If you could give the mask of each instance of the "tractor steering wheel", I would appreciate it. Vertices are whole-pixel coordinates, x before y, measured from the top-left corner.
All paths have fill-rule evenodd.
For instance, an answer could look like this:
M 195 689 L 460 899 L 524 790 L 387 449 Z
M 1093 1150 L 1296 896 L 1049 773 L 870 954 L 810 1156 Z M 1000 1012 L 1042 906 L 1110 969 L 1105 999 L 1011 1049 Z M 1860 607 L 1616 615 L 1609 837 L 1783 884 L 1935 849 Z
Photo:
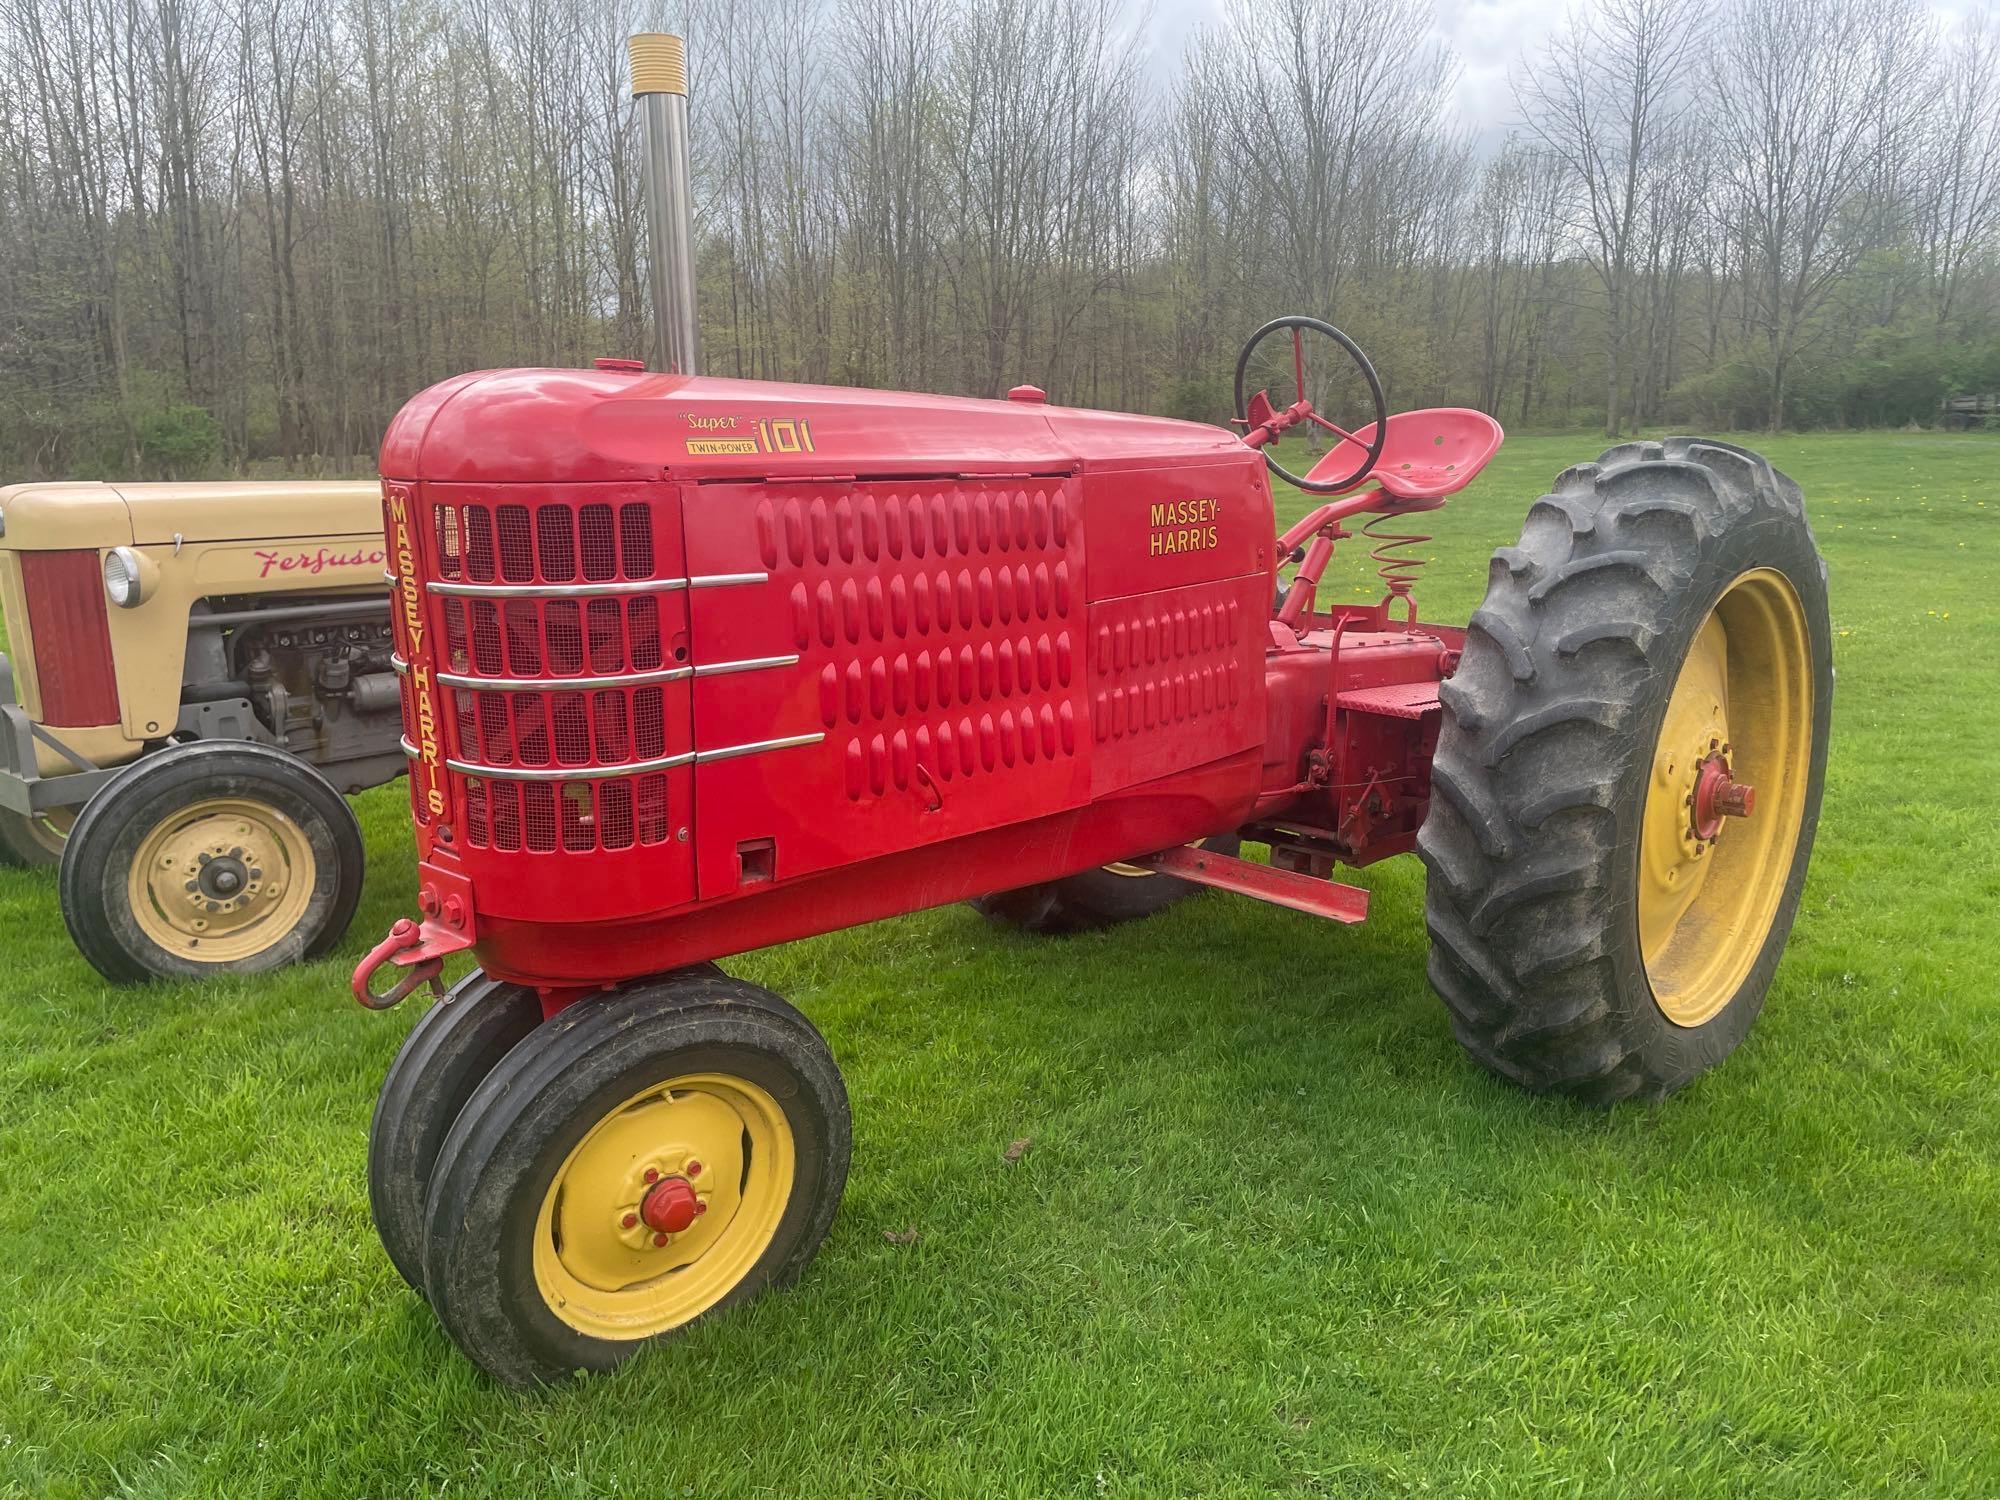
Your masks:
M 1383 387 L 1370 361 L 1354 341 L 1337 328 L 1322 320 L 1297 315 L 1277 318 L 1260 327 L 1243 346 L 1236 365 L 1234 391 L 1237 423 L 1245 428 L 1245 441 L 1262 449 L 1270 471 L 1302 491 L 1319 494 L 1338 494 L 1355 486 L 1374 468 L 1384 448 L 1388 413 Z M 1358 368 L 1374 401 L 1372 440 L 1366 442 L 1316 411 L 1308 397 L 1303 335 L 1307 330 L 1322 334 L 1338 343 Z M 1362 455 L 1351 473 L 1336 481 L 1316 480 L 1293 474 L 1279 463 L 1267 446 L 1286 429 L 1306 420 L 1330 433 Z M 1274 407 L 1263 390 L 1246 400 L 1245 381 L 1250 362 L 1259 345 L 1273 333 L 1289 328 L 1293 345 L 1294 403 L 1285 407 Z

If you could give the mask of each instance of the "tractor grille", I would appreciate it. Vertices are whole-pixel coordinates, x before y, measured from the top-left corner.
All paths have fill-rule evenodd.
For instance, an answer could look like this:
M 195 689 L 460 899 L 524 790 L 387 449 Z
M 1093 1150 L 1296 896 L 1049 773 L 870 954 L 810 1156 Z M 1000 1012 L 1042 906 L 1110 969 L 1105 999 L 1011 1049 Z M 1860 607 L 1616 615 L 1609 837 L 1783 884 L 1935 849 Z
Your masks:
M 94 549 L 18 553 L 33 653 L 33 668 L 39 685 L 42 723 L 57 726 L 91 726 L 118 722 L 120 708 L 99 559 Z
M 684 679 L 691 677 L 681 591 L 686 580 L 660 576 L 653 507 L 647 500 L 489 503 L 452 497 L 427 507 L 427 604 L 438 709 L 459 836 L 469 849 L 542 853 L 623 850 L 669 842 L 687 813 L 670 802 L 668 769 L 679 763 L 672 726 L 686 724 Z M 406 715 L 413 730 L 415 709 L 406 693 Z

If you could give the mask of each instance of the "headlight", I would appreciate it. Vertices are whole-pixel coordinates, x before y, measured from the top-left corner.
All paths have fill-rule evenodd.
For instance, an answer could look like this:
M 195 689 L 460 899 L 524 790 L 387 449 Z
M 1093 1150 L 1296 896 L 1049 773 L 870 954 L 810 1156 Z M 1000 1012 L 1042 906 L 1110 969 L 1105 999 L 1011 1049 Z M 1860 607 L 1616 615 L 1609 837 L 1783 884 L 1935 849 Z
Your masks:
M 141 558 L 132 548 L 121 546 L 112 549 L 104 555 L 102 569 L 105 588 L 112 603 L 123 608 L 135 607 L 143 601 L 145 569 Z

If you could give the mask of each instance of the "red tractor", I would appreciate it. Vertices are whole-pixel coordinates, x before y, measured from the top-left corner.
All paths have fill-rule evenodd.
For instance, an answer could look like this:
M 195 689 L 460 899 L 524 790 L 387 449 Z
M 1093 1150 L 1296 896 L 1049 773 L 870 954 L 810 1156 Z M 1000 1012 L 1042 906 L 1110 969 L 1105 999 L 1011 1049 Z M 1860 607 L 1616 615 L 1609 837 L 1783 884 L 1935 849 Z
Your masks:
M 643 1343 L 799 1275 L 829 1230 L 849 1165 L 849 1107 L 835 1063 L 813 1025 L 777 995 L 722 973 L 721 957 L 962 899 L 1005 921 L 1049 931 L 1142 918 L 1206 884 L 1352 923 L 1368 901 L 1330 873 L 1415 849 L 1427 866 L 1430 975 L 1471 1055 L 1515 1083 L 1601 1102 L 1669 1093 L 1727 1055 L 1758 1014 L 1795 914 L 1819 811 L 1832 684 L 1824 573 L 1796 485 L 1750 451 L 1690 437 L 1625 444 L 1562 473 L 1493 562 L 1485 601 L 1464 628 L 1420 621 L 1401 564 L 1379 604 L 1323 605 L 1318 585 L 1349 521 L 1377 526 L 1440 506 L 1495 454 L 1501 429 L 1476 411 L 1388 412 L 1369 361 L 1327 324 L 1289 317 L 1258 330 L 1237 366 L 1242 430 L 1053 406 L 1027 386 L 1001 402 L 649 373 L 634 365 L 471 374 L 417 396 L 386 435 L 382 466 L 423 918 L 400 923 L 355 974 L 365 1004 L 392 1003 L 469 947 L 480 967 L 419 1022 L 386 1077 L 370 1135 L 370 1197 L 388 1254 L 475 1362 L 515 1384 L 616 1364 Z M 1368 401 L 1347 412 L 1312 396 L 1337 384 L 1307 358 L 1307 336 L 1333 339 Z M 1305 475 L 1278 467 L 1276 439 L 1310 427 L 1331 444 Z M 1267 467 L 1323 502 L 1279 535 Z M 1292 391 L 1282 405 L 1245 379 L 1275 343 Z

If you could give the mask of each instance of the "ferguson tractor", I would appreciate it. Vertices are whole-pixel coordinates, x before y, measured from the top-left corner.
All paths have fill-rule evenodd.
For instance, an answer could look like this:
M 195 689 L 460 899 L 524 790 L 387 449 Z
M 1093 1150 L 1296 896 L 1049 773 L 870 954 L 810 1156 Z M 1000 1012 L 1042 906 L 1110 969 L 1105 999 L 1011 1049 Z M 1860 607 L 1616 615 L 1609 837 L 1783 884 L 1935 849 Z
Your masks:
M 816 1029 L 779 996 L 725 975 L 714 961 L 757 947 L 958 900 L 1037 931 L 1141 918 L 1205 884 L 1352 924 L 1368 899 L 1330 874 L 1414 849 L 1426 864 L 1431 977 L 1468 1052 L 1516 1084 L 1599 1102 L 1666 1095 L 1727 1055 L 1757 1016 L 1794 917 L 1819 809 L 1832 681 L 1824 574 L 1796 485 L 1750 451 L 1693 437 L 1627 444 L 1563 472 L 1492 563 L 1486 599 L 1465 627 L 1423 621 L 1400 563 L 1378 603 L 1326 604 L 1319 587 L 1340 539 L 1441 505 L 1495 454 L 1500 426 L 1472 410 L 1389 411 L 1362 351 L 1326 323 L 1286 317 L 1257 330 L 1237 366 L 1241 430 L 1055 406 L 1029 386 L 990 401 L 645 372 L 634 364 L 465 375 L 415 397 L 385 437 L 381 467 L 420 877 L 418 905 L 355 972 L 364 1004 L 393 1004 L 466 948 L 479 966 L 417 1023 L 385 1080 L 370 1132 L 370 1199 L 387 1253 L 475 1362 L 514 1384 L 613 1366 L 643 1344 L 799 1275 L 829 1230 L 850 1162 L 848 1100 Z M 662 80 L 642 53 L 636 79 L 669 170 L 680 109 L 678 52 Z M 1307 473 L 1280 468 L 1279 438 L 1313 429 L 1326 445 Z M 1271 472 L 1318 501 L 1294 526 L 1276 529 Z M 664 367 L 692 371 L 691 322 L 669 303 Z M 1335 401 L 1342 361 L 1365 401 Z
M 401 775 L 399 691 L 392 665 L 378 486 L 364 482 L 190 484 L 31 483 L 0 489 L 0 596 L 12 658 L 0 663 L 0 858 L 27 865 L 59 864 L 63 917 L 83 955 L 112 981 L 264 970 L 328 950 L 342 938 L 360 894 L 364 858 L 359 828 L 342 795 Z

